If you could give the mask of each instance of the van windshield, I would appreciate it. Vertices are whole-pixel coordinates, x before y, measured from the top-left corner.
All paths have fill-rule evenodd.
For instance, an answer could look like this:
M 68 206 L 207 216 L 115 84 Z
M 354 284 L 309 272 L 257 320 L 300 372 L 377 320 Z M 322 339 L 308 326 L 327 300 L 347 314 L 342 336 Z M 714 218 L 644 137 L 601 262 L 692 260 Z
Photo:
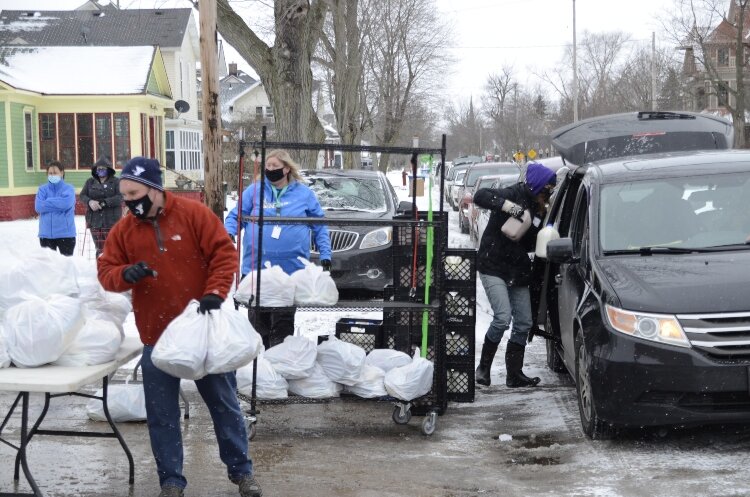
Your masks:
M 750 172 L 683 177 L 602 185 L 600 199 L 599 235 L 601 247 L 604 253 L 616 251 L 638 250 L 644 247 L 667 247 L 697 249 L 711 248 L 747 244 L 750 240 L 750 218 L 747 207 L 747 200 L 750 196 Z

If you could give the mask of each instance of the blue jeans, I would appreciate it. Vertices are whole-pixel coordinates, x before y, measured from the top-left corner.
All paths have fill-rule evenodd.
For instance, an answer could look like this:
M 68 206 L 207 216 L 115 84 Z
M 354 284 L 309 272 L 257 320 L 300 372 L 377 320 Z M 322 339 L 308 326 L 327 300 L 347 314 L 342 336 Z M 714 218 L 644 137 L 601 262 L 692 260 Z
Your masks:
M 183 450 L 181 433 L 179 397 L 180 380 L 156 368 L 151 360 L 153 346 L 144 346 L 141 364 L 146 403 L 147 421 L 153 454 L 156 462 L 160 486 L 170 485 L 185 488 L 188 482 L 182 473 L 183 465 Z M 245 422 L 236 393 L 236 376 L 232 373 L 208 375 L 195 382 L 201 396 L 209 409 L 218 443 L 221 459 L 227 467 L 228 475 L 231 480 L 235 481 L 252 474 L 252 463 L 248 456 L 248 436 Z
M 493 319 L 486 333 L 486 338 L 495 343 L 500 343 L 504 333 L 510 326 L 512 318 L 513 327 L 509 341 L 525 347 L 529 331 L 532 325 L 532 315 L 529 288 L 525 286 L 508 286 L 502 278 L 479 273 L 479 276 L 493 311 Z

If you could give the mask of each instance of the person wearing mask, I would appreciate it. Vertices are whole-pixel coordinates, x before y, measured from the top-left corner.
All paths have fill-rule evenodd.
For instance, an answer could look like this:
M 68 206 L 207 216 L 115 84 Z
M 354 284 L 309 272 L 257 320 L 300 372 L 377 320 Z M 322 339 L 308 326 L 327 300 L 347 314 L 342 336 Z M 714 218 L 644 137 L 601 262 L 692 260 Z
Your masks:
M 478 385 L 491 385 L 490 374 L 492 362 L 504 333 L 510 326 L 512 318 L 513 328 L 508 341 L 505 357 L 506 369 L 506 386 L 513 388 L 519 387 L 536 386 L 541 379 L 527 377 L 522 371 L 523 361 L 528 334 L 533 322 L 529 286 L 532 282 L 532 263 L 528 254 L 535 249 L 536 238 L 546 211 L 546 206 L 556 183 L 556 175 L 552 170 L 538 163 L 529 163 L 524 181 L 503 189 L 479 189 L 474 195 L 474 204 L 492 211 L 481 241 L 477 256 L 477 270 L 493 311 L 493 319 L 486 333 L 475 378 Z M 503 232 L 502 227 L 511 217 L 522 219 L 525 211 L 529 211 L 532 221 L 524 235 L 516 242 Z
M 66 256 L 73 255 L 76 243 L 75 208 L 76 201 L 74 188 L 64 181 L 64 166 L 58 161 L 51 161 L 47 167 L 47 182 L 39 187 L 35 200 L 35 209 L 39 216 L 39 237 L 41 246 L 55 250 Z
M 327 226 L 319 224 L 311 225 L 272 224 L 272 217 L 324 217 L 324 213 L 314 192 L 304 184 L 298 170 L 298 166 L 285 150 L 272 150 L 267 154 L 265 164 L 265 178 L 264 183 L 256 182 L 246 188 L 242 195 L 242 216 L 259 216 L 260 188 L 264 189 L 264 219 L 261 267 L 265 267 L 266 261 L 279 266 L 289 275 L 305 267 L 298 257 L 310 259 L 311 232 L 320 255 L 320 264 L 327 272 L 331 269 L 331 246 Z M 283 342 L 284 337 L 294 335 L 294 312 L 264 312 L 259 316 L 254 315 L 254 305 L 250 304 L 249 317 L 262 337 L 267 348 Z M 243 238 L 243 256 L 241 272 L 243 278 L 257 268 L 258 244 L 258 223 L 238 222 L 237 206 L 228 213 L 225 222 L 226 230 L 234 241 L 241 225 L 246 234 Z
M 81 202 L 86 205 L 86 224 L 90 231 L 96 248 L 96 257 L 100 255 L 103 249 L 104 243 L 112 227 L 122 216 L 122 197 L 119 191 L 119 179 L 115 177 L 115 170 L 107 157 L 101 157 L 91 169 L 92 178 L 87 179 L 79 195 Z
M 105 290 L 115 292 L 132 291 L 132 302 L 137 329 L 144 345 L 141 363 L 149 433 L 161 489 L 160 497 L 181 497 L 187 484 L 183 471 L 183 451 L 180 422 L 179 392 L 180 380 L 156 368 L 151 359 L 154 346 L 169 323 L 183 311 L 192 299 L 199 300 L 199 312 L 204 314 L 219 309 L 231 287 L 237 268 L 236 249 L 224 230 L 220 219 L 202 203 L 173 195 L 163 190 L 160 163 L 154 159 L 134 157 L 123 167 L 119 188 L 129 212 L 109 232 L 102 255 L 97 259 L 99 281 Z M 253 474 L 253 466 L 248 454 L 249 443 L 245 420 L 237 399 L 235 372 L 221 374 L 210 374 L 194 382 L 212 417 L 221 459 L 226 466 L 229 479 L 238 486 L 241 497 L 261 497 L 262 491 Z

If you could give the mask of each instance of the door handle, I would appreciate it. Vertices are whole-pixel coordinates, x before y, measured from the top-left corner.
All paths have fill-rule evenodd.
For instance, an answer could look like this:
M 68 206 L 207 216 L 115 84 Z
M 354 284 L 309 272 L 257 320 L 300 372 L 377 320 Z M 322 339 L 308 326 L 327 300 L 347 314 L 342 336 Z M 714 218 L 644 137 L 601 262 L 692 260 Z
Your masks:
M 556 274 L 554 278 L 557 285 L 561 284 L 562 280 L 562 275 L 560 274 Z

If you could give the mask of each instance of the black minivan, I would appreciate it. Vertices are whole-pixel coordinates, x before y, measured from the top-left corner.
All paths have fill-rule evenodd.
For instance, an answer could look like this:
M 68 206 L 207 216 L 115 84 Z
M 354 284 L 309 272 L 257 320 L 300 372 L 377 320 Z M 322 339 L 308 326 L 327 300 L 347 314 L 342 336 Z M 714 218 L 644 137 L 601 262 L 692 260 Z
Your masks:
M 540 316 L 554 339 L 547 339 L 547 365 L 555 371 L 569 371 L 575 380 L 583 432 L 594 439 L 615 434 L 613 427 L 747 422 L 750 417 L 750 217 L 746 204 L 750 194 L 750 152 L 725 150 L 676 152 L 646 154 L 587 162 L 586 151 L 608 149 L 570 142 L 556 144 L 563 158 L 575 157 L 584 166 L 571 166 L 556 190 L 546 221 L 561 237 L 537 248 L 538 256 L 546 251 L 545 278 Z M 680 144 L 679 136 L 668 137 L 655 119 L 649 128 L 621 137 L 610 136 L 610 157 L 656 137 L 661 144 Z M 702 136 L 691 120 L 693 138 L 687 144 L 703 143 L 700 148 L 725 149 L 731 142 L 731 131 L 710 129 L 719 123 L 710 122 Z

